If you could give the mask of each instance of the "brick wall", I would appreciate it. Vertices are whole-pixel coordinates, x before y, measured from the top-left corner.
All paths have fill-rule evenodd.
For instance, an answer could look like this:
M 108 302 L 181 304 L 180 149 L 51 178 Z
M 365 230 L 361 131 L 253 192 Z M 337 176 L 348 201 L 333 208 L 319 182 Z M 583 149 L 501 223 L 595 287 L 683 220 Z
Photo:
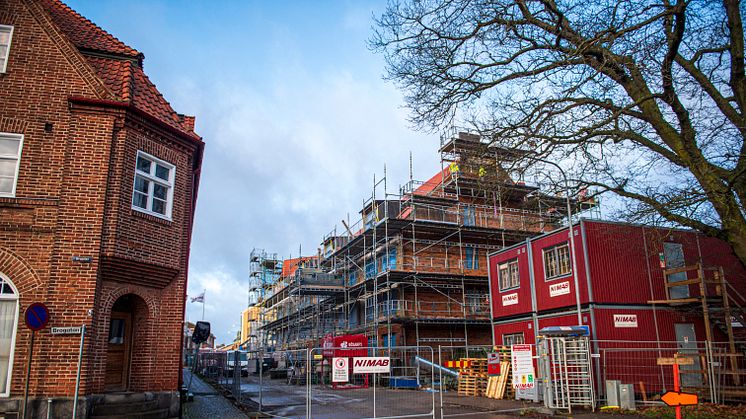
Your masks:
M 142 301 L 135 314 L 137 344 L 133 345 L 130 384 L 133 391 L 173 391 L 177 389 L 189 242 L 195 160 L 201 152 L 197 144 L 122 106 L 71 104 L 69 97 L 100 99 L 106 93 L 83 57 L 59 32 L 36 5 L 18 0 L 2 0 L 0 24 L 15 26 L 6 74 L 0 74 L 0 131 L 25 135 L 15 198 L 0 198 L 0 271 L 17 286 L 20 296 L 20 312 L 13 364 L 11 396 L 22 396 L 30 333 L 23 324 L 23 311 L 31 302 L 44 301 L 51 311 L 50 326 L 89 325 L 83 367 L 82 394 L 103 392 L 109 317 L 115 300 L 125 294 L 136 294 Z M 79 336 L 52 336 L 47 329 L 37 332 L 30 384 L 30 395 L 71 396 L 75 381 Z M 139 149 L 176 165 L 176 173 L 172 221 L 166 221 L 131 210 L 135 157 Z M 134 265 L 154 266 L 173 275 L 168 282 L 159 284 L 132 284 L 125 278 L 102 271 L 101 257 L 118 258 Z M 73 262 L 72 256 L 91 256 L 92 263 Z

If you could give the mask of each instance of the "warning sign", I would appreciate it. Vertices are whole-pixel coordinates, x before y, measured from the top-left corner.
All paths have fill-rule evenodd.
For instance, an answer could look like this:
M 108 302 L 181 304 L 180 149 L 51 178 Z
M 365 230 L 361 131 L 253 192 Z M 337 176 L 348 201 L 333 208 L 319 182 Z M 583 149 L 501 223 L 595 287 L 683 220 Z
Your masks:
M 535 384 L 535 374 L 532 356 L 532 346 L 523 344 L 521 345 L 511 345 L 511 358 L 513 375 L 512 384 L 514 389 L 527 389 L 534 388 Z
M 339 382 L 349 382 L 349 358 L 345 357 L 341 357 L 339 358 L 333 358 L 332 382 L 336 383 Z
M 499 353 L 488 353 L 487 362 L 488 360 L 488 375 L 493 376 L 497 376 L 501 374 L 500 367 L 500 362 Z

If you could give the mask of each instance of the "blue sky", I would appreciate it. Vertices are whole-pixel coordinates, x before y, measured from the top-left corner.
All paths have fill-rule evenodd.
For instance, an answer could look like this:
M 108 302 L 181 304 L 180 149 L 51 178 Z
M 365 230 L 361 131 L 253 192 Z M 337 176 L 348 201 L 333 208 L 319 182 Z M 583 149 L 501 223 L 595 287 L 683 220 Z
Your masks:
M 206 289 L 205 313 L 219 342 L 230 342 L 238 329 L 241 311 L 247 304 L 248 253 L 255 247 L 285 256 L 297 256 L 300 245 L 305 253 L 315 253 L 323 236 L 349 214 L 354 220 L 363 202 L 371 194 L 374 174 L 380 178 L 386 164 L 389 193 L 408 180 L 409 152 L 413 150 L 414 178 L 424 179 L 439 170 L 438 135 L 414 132 L 407 122 L 401 93 L 391 83 L 383 81 L 383 58 L 369 51 L 365 42 L 371 36 L 372 16 L 382 12 L 386 1 L 160 1 L 68 0 L 66 4 L 145 55 L 144 70 L 178 112 L 197 116 L 196 129 L 207 143 L 192 248 L 188 293 L 195 296 Z M 188 320 L 201 318 L 202 305 L 188 303 Z

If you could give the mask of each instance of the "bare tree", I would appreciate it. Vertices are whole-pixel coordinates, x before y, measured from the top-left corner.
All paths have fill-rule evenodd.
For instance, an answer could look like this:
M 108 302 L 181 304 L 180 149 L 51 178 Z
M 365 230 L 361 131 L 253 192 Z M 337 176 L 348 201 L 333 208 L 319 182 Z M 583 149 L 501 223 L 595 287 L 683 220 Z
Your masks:
M 383 15 L 377 19 L 371 46 L 385 55 L 388 75 L 405 93 L 412 120 L 419 128 L 438 129 L 450 124 L 456 117 L 470 120 L 501 146 L 535 150 L 541 157 L 565 162 L 576 180 L 602 191 L 611 191 L 627 199 L 626 215 L 637 220 L 673 222 L 728 241 L 742 263 L 746 264 L 746 223 L 744 207 L 746 200 L 746 83 L 744 68 L 743 4 L 736 0 L 583 0 L 414 0 L 401 2 L 392 0 Z

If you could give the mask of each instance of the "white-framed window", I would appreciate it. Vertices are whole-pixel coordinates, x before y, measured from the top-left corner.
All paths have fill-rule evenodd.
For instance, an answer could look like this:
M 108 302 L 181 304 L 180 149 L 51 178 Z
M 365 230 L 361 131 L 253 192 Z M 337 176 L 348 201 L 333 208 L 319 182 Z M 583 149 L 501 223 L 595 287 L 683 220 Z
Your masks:
M 0 73 L 6 72 L 7 65 L 10 49 L 11 42 L 13 31 L 13 26 L 4 25 L 0 25 Z
M 21 154 L 23 143 L 23 134 L 4 133 L 0 132 L 0 196 L 14 197 L 16 192 L 16 187 L 19 170 Z
M 8 397 L 10 392 L 10 386 L 12 371 L 17 325 L 18 323 L 19 307 L 18 294 L 17 290 L 8 277 L 0 272 L 0 397 Z
M 518 258 L 504 262 L 498 265 L 499 288 L 500 292 L 520 287 L 520 283 L 518 265 Z
M 517 345 L 525 343 L 524 339 L 524 335 L 521 331 L 521 333 L 503 334 L 502 336 L 503 344 L 505 346 Z
M 564 243 L 543 249 L 545 280 L 549 280 L 567 275 L 571 273 L 571 268 L 569 247 L 568 243 Z
M 172 211 L 174 182 L 176 169 L 174 165 L 138 150 L 136 163 L 132 202 L 132 208 L 139 211 L 170 220 Z

